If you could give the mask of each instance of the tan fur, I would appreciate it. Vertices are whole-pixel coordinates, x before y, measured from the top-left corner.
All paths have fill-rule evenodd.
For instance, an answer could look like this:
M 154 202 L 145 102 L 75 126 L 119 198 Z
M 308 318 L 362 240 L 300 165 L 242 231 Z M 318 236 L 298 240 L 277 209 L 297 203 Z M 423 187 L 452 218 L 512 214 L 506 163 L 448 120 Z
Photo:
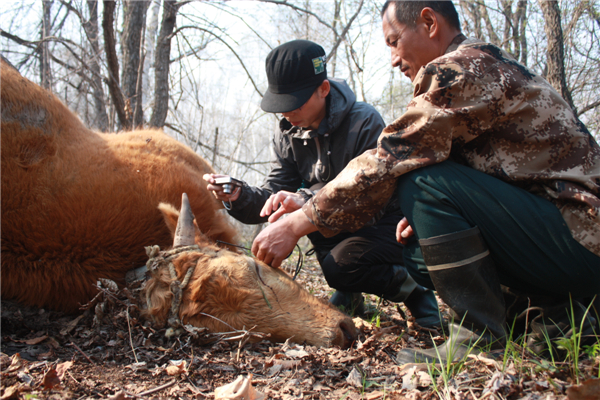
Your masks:
M 324 301 L 315 298 L 283 272 L 247 256 L 216 247 L 196 229 L 196 242 L 202 250 L 183 254 L 173 262 L 180 282 L 190 267 L 196 266 L 190 282 L 185 289 L 179 315 L 183 323 L 207 328 L 212 332 L 232 331 L 230 327 L 214 319 L 200 314 L 204 313 L 215 317 L 238 329 L 255 328 L 256 332 L 270 333 L 273 341 L 282 342 L 289 338 L 298 343 L 306 342 L 318 346 L 333 346 L 348 347 L 356 338 L 355 328 L 350 318 Z M 158 275 L 150 279 L 146 285 L 152 307 L 148 311 L 160 325 L 164 325 L 167 319 L 172 297 L 169 287 L 172 280 L 166 267 Z M 172 207 L 161 205 L 161 209 L 169 226 L 175 226 L 178 214 Z
M 211 238 L 234 242 L 235 232 L 218 210 L 221 206 L 206 189 L 202 175 L 213 170 L 206 162 L 187 147 L 157 130 L 142 130 L 118 134 L 100 134 L 87 129 L 77 117 L 52 94 L 19 75 L 17 71 L 2 62 L 0 66 L 1 90 L 1 170 L 2 174 L 1 227 L 1 281 L 2 299 L 15 299 L 29 305 L 72 311 L 93 297 L 96 278 L 103 277 L 122 282 L 126 271 L 144 264 L 147 259 L 143 246 L 153 245 L 168 246 L 172 244 L 172 238 L 157 207 L 160 201 L 180 205 L 182 191 L 188 193 L 193 211 L 198 218 L 199 228 Z

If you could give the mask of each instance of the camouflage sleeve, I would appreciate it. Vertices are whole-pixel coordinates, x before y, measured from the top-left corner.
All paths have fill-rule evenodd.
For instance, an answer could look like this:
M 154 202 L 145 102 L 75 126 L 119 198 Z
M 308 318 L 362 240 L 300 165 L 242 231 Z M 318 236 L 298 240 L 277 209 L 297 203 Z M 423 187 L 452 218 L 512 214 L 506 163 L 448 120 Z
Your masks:
M 482 89 L 477 77 L 470 76 L 456 63 L 448 61 L 428 64 L 415 79 L 415 96 L 409 105 L 406 113 L 384 129 L 379 139 L 377 150 L 370 150 L 351 161 L 343 171 L 311 200 L 304 205 L 303 211 L 323 235 L 331 236 L 343 230 L 355 231 L 371 219 L 385 203 L 395 190 L 398 177 L 412 170 L 446 160 L 449 156 L 453 141 L 467 142 L 472 140 L 494 122 L 494 117 L 489 105 L 497 95 Z

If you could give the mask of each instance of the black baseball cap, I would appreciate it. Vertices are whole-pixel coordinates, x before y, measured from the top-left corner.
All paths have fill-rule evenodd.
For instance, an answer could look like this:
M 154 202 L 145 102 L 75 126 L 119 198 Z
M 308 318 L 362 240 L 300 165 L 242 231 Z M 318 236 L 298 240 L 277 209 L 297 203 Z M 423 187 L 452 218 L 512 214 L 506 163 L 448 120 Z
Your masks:
M 316 43 L 306 40 L 293 40 L 277 47 L 270 52 L 266 59 L 266 70 L 268 81 L 268 88 L 261 102 L 261 107 L 265 112 L 280 113 L 292 111 L 299 108 L 307 102 L 315 90 L 327 77 L 324 49 Z

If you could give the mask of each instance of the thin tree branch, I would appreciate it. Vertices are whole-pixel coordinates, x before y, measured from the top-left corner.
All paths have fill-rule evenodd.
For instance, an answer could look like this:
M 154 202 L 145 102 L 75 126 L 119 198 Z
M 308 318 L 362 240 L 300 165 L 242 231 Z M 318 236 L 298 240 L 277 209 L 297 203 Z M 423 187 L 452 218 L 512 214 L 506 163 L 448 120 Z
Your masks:
M 174 31 L 171 36 L 175 35 L 184 29 L 196 29 L 207 33 L 213 36 L 227 46 L 234 55 L 238 60 L 246 73 L 252 84 L 257 93 L 262 97 L 264 97 L 262 93 L 258 88 L 255 82 L 240 56 L 237 53 L 226 41 L 219 36 L 209 30 L 200 27 L 187 25 L 188 26 L 183 26 Z

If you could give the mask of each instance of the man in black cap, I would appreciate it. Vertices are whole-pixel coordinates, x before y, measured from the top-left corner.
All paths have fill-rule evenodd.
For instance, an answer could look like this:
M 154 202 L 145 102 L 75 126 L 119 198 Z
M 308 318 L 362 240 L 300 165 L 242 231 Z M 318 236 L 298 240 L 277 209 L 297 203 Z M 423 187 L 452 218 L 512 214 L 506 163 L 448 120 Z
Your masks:
M 272 50 L 265 61 L 269 87 L 260 105 L 263 111 L 282 114 L 280 129 L 273 139 L 274 153 L 271 170 L 260 188 L 243 184 L 228 194 L 214 180 L 224 175 L 206 174 L 204 178 L 217 198 L 225 202 L 230 215 L 244 223 L 252 224 L 275 221 L 284 214 L 297 210 L 323 186 L 334 178 L 354 158 L 369 149 L 375 148 L 380 133 L 384 127 L 384 122 L 379 114 L 371 105 L 356 101 L 356 96 L 343 80 L 327 77 L 325 51 L 318 44 L 305 40 L 294 40 Z M 395 229 L 402 216 L 396 199 L 392 199 L 372 223 L 353 233 L 346 232 L 327 238 L 318 232 L 308 234 L 328 284 L 337 290 L 329 301 L 337 306 L 343 306 L 348 313 L 359 315 L 364 313 L 363 292 L 377 295 L 394 302 L 404 302 L 419 325 L 427 326 L 439 325 L 439 314 L 434 294 L 415 283 L 404 267 L 397 264 L 402 258 L 402 245 L 395 241 Z

